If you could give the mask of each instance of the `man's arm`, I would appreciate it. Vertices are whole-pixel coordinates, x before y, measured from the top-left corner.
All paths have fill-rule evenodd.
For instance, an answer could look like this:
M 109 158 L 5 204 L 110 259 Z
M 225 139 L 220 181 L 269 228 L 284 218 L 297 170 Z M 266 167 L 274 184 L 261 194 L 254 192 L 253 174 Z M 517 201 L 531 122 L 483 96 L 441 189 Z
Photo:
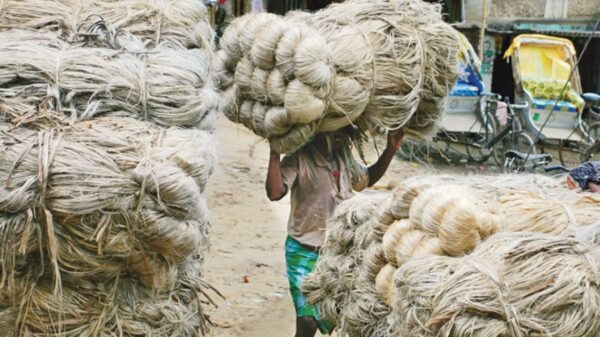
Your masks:
M 389 131 L 387 139 L 387 144 L 386 148 L 380 157 L 377 162 L 368 168 L 369 178 L 369 187 L 372 186 L 380 180 L 385 173 L 389 166 L 395 154 L 399 149 L 401 145 L 404 134 L 403 130 L 399 129 L 400 130 Z
M 267 176 L 266 183 L 266 190 L 268 198 L 272 201 L 276 201 L 282 199 L 287 193 L 287 186 L 283 182 L 281 167 L 280 154 L 275 152 L 271 150 L 270 156 Z
M 597 193 L 600 192 L 600 185 L 597 184 L 592 182 L 589 182 L 587 188 L 588 186 L 589 191 L 593 193 Z

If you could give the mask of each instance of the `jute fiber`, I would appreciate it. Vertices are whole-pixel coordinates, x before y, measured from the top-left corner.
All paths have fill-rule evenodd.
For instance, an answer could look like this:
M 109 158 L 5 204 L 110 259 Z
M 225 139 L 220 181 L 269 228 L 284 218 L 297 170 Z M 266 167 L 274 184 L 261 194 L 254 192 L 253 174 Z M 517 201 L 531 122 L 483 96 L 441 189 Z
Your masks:
M 502 233 L 491 238 L 469 255 L 458 259 L 423 258 L 401 267 L 395 276 L 394 282 L 398 293 L 394 321 L 393 336 L 419 335 L 426 336 L 596 336 L 600 330 L 598 319 L 600 315 L 600 288 L 597 262 L 585 245 L 575 239 L 528 232 L 518 233 Z
M 594 336 L 599 332 L 596 322 L 579 328 L 575 322 L 582 319 L 595 319 L 598 296 L 597 272 L 598 240 L 597 220 L 600 216 L 600 200 L 591 194 L 570 192 L 564 185 L 564 180 L 536 175 L 503 175 L 499 176 L 426 176 L 410 178 L 401 183 L 391 192 L 374 192 L 362 193 L 342 204 L 328 224 L 326 242 L 315 270 L 305 281 L 304 289 L 310 301 L 319 305 L 325 318 L 335 324 L 343 335 L 354 336 L 542 336 L 544 331 L 551 331 L 550 336 Z M 578 278 L 555 284 L 546 284 L 538 290 L 533 284 L 541 279 L 566 278 Z M 510 301 L 527 291 L 517 288 L 522 282 L 535 298 Z M 572 248 L 563 255 L 560 251 L 543 254 L 544 246 Z M 509 262 L 504 256 L 513 256 L 518 249 L 530 250 Z M 455 297 L 437 301 L 443 289 Z M 457 269 L 475 275 L 472 280 L 466 274 L 456 278 Z M 491 286 L 498 277 L 509 279 L 496 287 Z M 487 296 L 498 291 L 506 292 L 495 299 Z M 530 275 L 540 275 L 536 280 L 520 281 Z M 466 304 L 462 300 L 471 293 L 473 299 Z M 568 267 L 574 270 L 573 276 L 564 272 Z M 444 283 L 451 278 L 454 283 Z M 567 305 L 573 299 L 572 308 Z
M 207 334 L 210 322 L 204 310 L 218 292 L 203 280 L 203 261 L 208 245 L 209 214 L 203 193 L 216 162 L 216 147 L 213 132 L 219 99 L 212 81 L 212 34 L 205 9 L 200 1 L 0 1 L 0 331 L 9 337 L 162 336 L 198 337 Z
M 64 42 L 51 33 L 42 33 L 22 31 L 0 32 L 0 100 L 11 100 L 36 106 L 45 105 L 55 111 L 61 111 L 73 121 L 89 119 L 98 116 L 130 116 L 167 126 L 197 127 L 212 131 L 216 119 L 219 98 L 213 83 L 209 51 L 198 49 L 185 50 L 160 47 L 141 55 L 104 48 L 93 48 L 72 46 Z
M 179 48 L 201 48 L 212 49 L 214 34 L 209 22 L 208 12 L 202 1 L 190 0 L 107 0 L 103 1 L 87 0 L 1 0 L 0 5 L 0 30 L 16 28 L 30 30 L 52 31 L 61 35 L 65 40 L 70 41 L 76 40 L 83 35 L 90 33 L 96 34 L 96 23 L 101 21 L 108 25 L 114 31 L 119 31 L 117 38 L 122 38 L 124 34 L 129 34 L 141 40 L 147 46 L 152 47 L 164 44 Z
M 364 132 L 384 132 L 391 129 L 404 128 L 412 135 L 424 137 L 434 130 L 442 111 L 443 100 L 457 77 L 457 38 L 454 30 L 442 21 L 438 6 L 415 0 L 374 2 L 352 1 L 333 5 L 314 14 L 292 13 L 284 17 L 268 14 L 247 15 L 233 21 L 221 40 L 221 50 L 215 55 L 215 65 L 219 86 L 224 91 L 220 109 L 229 119 L 242 124 L 270 141 L 273 147 L 280 152 L 292 152 L 312 138 L 318 132 L 337 130 L 352 124 Z
M 76 336 L 111 336 L 120 331 L 133 335 L 172 336 L 198 336 L 206 329 L 206 321 L 201 306 L 208 286 L 202 280 L 202 261 L 208 244 L 207 233 L 209 225 L 208 211 L 202 194 L 215 163 L 216 151 L 213 136 L 208 132 L 196 129 L 162 128 L 149 123 L 125 117 L 119 118 L 101 118 L 59 127 L 38 127 L 40 120 L 18 127 L 6 122 L 0 123 L 0 268 L 2 275 L 0 286 L 0 326 L 11 326 L 16 336 L 42 336 L 53 335 Z M 122 289 L 131 295 L 115 296 Z

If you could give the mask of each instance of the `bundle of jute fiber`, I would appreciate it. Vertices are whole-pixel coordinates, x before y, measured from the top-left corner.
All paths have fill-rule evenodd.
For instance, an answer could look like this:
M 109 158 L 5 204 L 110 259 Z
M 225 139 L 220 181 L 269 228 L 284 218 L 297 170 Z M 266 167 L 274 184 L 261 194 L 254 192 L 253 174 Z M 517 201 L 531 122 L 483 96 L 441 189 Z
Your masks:
M 586 194 L 575 194 L 566 189 L 562 180 L 537 175 L 503 176 L 424 176 L 407 179 L 390 192 L 364 193 L 340 205 L 338 216 L 332 218 L 327 231 L 327 238 L 315 270 L 305 281 L 304 288 L 310 302 L 318 304 L 323 312 L 323 317 L 335 324 L 341 333 L 351 336 L 388 336 L 393 331 L 392 316 L 396 300 L 396 288 L 390 280 L 396 269 L 421 259 L 434 258 L 442 262 L 457 260 L 447 255 L 460 257 L 471 253 L 488 240 L 503 231 L 534 231 L 561 235 L 567 237 L 576 232 L 573 228 L 593 221 L 595 200 Z M 547 218 L 539 216 L 536 208 L 523 207 L 528 197 L 535 203 L 539 200 L 546 200 L 545 208 L 551 215 Z M 549 195 L 557 202 L 563 202 L 570 211 L 565 213 L 563 207 L 557 212 L 555 203 L 551 203 Z M 568 221 L 567 213 L 577 214 L 586 221 Z M 439 278 L 432 274 L 431 283 L 435 284 Z M 521 219 L 529 219 L 529 226 Z
M 56 269 L 98 279 L 115 277 L 127 273 L 138 275 L 141 282 L 155 288 L 167 288 L 174 283 L 176 266 L 198 248 L 207 246 L 206 233 L 208 225 L 208 215 L 202 193 L 215 163 L 215 149 L 213 137 L 204 131 L 189 129 L 161 129 L 133 119 L 100 119 L 59 130 L 48 129 L 36 131 L 23 128 L 11 129 L 10 125 L 0 124 L 0 207 L 5 235 L 23 232 L 23 249 L 4 252 L 11 255 L 1 259 L 5 263 L 15 262 L 15 256 L 39 247 L 39 251 L 46 252 Z M 38 232 L 42 237 L 33 248 L 27 248 L 27 237 Z M 15 271 L 11 266 L 2 267 L 4 271 Z
M 0 251 L 0 327 L 9 327 L 15 336 L 111 336 L 122 334 L 133 336 L 198 336 L 204 334 L 208 325 L 201 305 L 210 300 L 207 294 L 209 287 L 202 279 L 202 264 L 206 248 L 209 219 L 203 192 L 214 166 L 216 153 L 214 138 L 210 133 L 197 129 L 165 128 L 134 119 L 113 117 L 72 124 L 50 124 L 43 120 L 17 127 L 5 121 L 0 124 Z M 49 114 L 48 121 L 57 116 Z
M 356 235 L 359 226 L 365 226 L 369 218 L 375 213 L 379 198 L 384 195 L 380 193 L 367 192 L 356 195 L 352 202 L 346 202 L 338 207 L 334 216 L 328 223 L 328 229 L 323 251 L 328 252 L 320 257 L 316 267 L 317 272 L 312 274 L 304 280 L 303 287 L 311 292 L 309 296 L 311 301 L 320 303 L 321 313 L 324 318 L 340 326 L 341 322 L 336 320 L 343 307 L 342 302 L 347 296 L 345 295 L 352 290 L 352 277 L 356 266 L 361 264 L 355 261 L 361 253 Z M 349 282 L 339 282 L 340 278 Z
M 202 310 L 202 303 L 212 301 L 206 292 L 210 287 L 203 282 L 199 274 L 186 273 L 173 288 L 168 291 L 159 292 L 140 285 L 136 280 L 128 277 L 116 278 L 106 282 L 101 282 L 73 277 L 64 277 L 60 296 L 55 295 L 50 275 L 39 275 L 39 271 L 31 271 L 11 288 L 0 289 L 0 328 L 5 336 L 107 336 L 125 335 L 130 336 L 200 336 L 205 334 L 208 328 L 205 315 Z
M 214 32 L 210 26 L 208 12 L 202 1 L 188 0 L 113 0 L 105 1 L 83 0 L 5 0 L 0 3 L 0 29 L 9 29 L 16 28 L 20 29 L 54 31 L 58 33 L 67 40 L 75 40 L 78 34 L 85 34 L 89 28 L 97 22 L 102 21 L 113 29 L 130 34 L 142 40 L 146 45 L 155 46 L 166 43 L 174 47 L 193 48 L 212 48 L 214 37 Z
M 315 271 L 304 282 L 303 287 L 309 297 L 309 301 L 319 304 L 324 318 L 333 323 L 342 331 L 353 336 L 385 336 L 390 307 L 379 298 L 375 289 L 376 277 L 387 262 L 381 242 L 388 228 L 395 225 L 396 218 L 394 212 L 408 215 L 408 210 L 398 206 L 399 201 L 403 201 L 409 207 L 415 197 L 426 188 L 445 181 L 454 181 L 455 177 L 438 175 L 425 179 L 411 179 L 408 183 L 397 188 L 394 192 L 364 192 L 339 206 L 335 216 L 329 223 L 325 245 Z
M 337 130 L 351 124 L 362 130 L 380 132 L 409 125 L 412 133 L 422 136 L 436 125 L 441 111 L 439 107 L 456 77 L 456 34 L 441 18 L 438 7 L 416 0 L 370 3 L 357 1 L 333 5 L 312 15 L 294 13 L 284 18 L 270 14 L 247 15 L 234 21 L 224 34 L 215 62 L 219 86 L 226 93 L 222 96 L 221 109 L 230 120 L 241 123 L 269 141 L 280 152 L 292 152 L 312 138 L 318 132 Z
M 0 32 L 0 97 L 28 102 L 35 105 L 51 100 L 54 110 L 60 110 L 77 120 L 92 118 L 99 115 L 130 116 L 168 126 L 197 127 L 211 131 L 217 117 L 218 96 L 212 82 L 210 56 L 201 49 L 181 50 L 159 48 L 142 56 L 101 48 L 85 48 L 71 47 L 48 34 L 39 34 L 20 31 Z M 39 44 L 40 38 L 48 41 Z
M 401 267 L 394 277 L 398 293 L 395 314 L 396 327 L 392 336 L 420 335 L 425 336 L 596 336 L 600 331 L 600 288 L 597 262 L 587 247 L 577 240 L 537 233 L 503 233 L 492 237 L 468 256 L 448 261 L 437 258 L 424 258 Z M 433 276 L 437 277 L 437 284 L 425 281 Z

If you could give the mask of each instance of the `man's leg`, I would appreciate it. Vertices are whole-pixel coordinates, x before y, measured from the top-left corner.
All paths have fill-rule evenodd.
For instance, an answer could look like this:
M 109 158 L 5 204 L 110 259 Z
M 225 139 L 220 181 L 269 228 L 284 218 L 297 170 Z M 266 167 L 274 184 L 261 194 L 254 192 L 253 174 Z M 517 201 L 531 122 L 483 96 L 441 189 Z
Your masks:
M 314 337 L 318 329 L 316 320 L 312 317 L 298 317 L 296 321 L 296 332 L 295 337 Z
M 290 290 L 296 311 L 297 318 L 296 321 L 296 337 L 314 337 L 319 328 L 323 331 L 328 331 L 326 323 L 317 321 L 321 318 L 315 305 L 310 305 L 301 290 L 303 280 L 314 268 L 319 254 L 304 247 L 288 236 L 286 243 L 286 264 L 288 277 L 290 285 Z

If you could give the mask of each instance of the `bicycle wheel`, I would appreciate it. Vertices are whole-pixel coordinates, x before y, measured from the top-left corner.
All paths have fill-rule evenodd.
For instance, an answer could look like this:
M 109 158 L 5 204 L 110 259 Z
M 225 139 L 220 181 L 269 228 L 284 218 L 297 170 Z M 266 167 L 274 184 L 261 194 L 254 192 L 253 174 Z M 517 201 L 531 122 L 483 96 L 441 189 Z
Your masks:
M 600 122 L 592 122 L 588 127 L 588 132 L 592 141 L 600 140 Z
M 504 146 L 503 150 L 503 154 L 510 150 L 513 150 L 521 153 L 528 154 L 537 154 L 538 150 L 534 143 L 533 138 L 526 133 L 522 132 L 519 132 L 509 135 L 507 142 L 506 140 Z
M 568 168 L 572 168 L 576 167 L 580 165 L 583 159 L 586 146 L 581 141 L 577 143 L 572 141 L 570 142 L 567 140 L 561 140 L 559 146 L 559 158 L 561 165 L 562 165 Z M 576 144 L 577 145 L 571 145 Z
M 584 150 L 581 155 L 581 162 L 593 161 L 598 160 L 599 157 L 600 159 L 600 140 L 596 140 L 595 143 L 594 143 Z
M 502 151 L 503 155 L 508 151 L 511 150 L 526 154 L 537 154 L 538 150 L 534 143 L 533 139 L 527 134 L 523 132 L 518 132 L 510 135 L 505 143 L 504 150 Z M 521 160 L 515 159 L 505 158 L 503 168 L 504 173 L 514 172 L 518 172 L 523 170 L 523 164 L 524 164 Z
M 468 157 L 470 161 L 481 164 L 487 161 L 492 155 L 495 149 L 486 149 L 485 146 L 493 138 L 496 133 L 497 127 L 497 123 L 492 115 L 486 112 L 485 115 L 486 117 L 483 123 L 475 123 L 473 127 L 468 131 L 472 136 L 467 138 L 467 145 L 465 146 Z

